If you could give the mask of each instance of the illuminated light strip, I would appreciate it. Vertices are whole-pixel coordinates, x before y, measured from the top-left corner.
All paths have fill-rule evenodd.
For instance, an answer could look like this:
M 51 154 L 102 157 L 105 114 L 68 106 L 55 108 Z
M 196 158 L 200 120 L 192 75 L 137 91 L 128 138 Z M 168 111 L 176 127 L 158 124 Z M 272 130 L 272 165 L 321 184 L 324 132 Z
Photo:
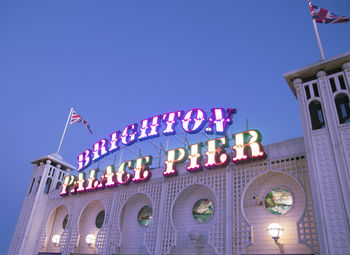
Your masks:
M 120 137 L 121 132 L 119 131 L 117 131 L 113 133 L 109 136 L 111 137 L 109 151 L 111 153 L 116 151 L 120 149 L 119 145 Z
M 94 170 L 90 170 L 89 173 L 88 183 L 86 188 L 86 192 L 87 191 L 95 190 L 98 187 L 99 183 L 98 179 L 97 181 L 97 176 L 98 170 L 96 169 L 92 169 Z
M 71 175 L 65 177 L 60 195 L 63 196 L 69 193 L 75 194 L 80 192 L 93 190 L 106 187 L 113 187 L 118 184 L 125 185 L 132 181 L 136 183 L 146 181 L 150 179 L 151 173 L 148 166 L 152 164 L 152 156 L 151 155 L 133 160 L 123 162 L 119 167 L 117 172 L 115 173 L 114 167 L 110 165 L 106 167 L 105 172 L 101 177 L 101 181 L 97 180 L 97 169 L 91 170 L 90 171 L 88 180 L 85 180 L 85 173 L 79 173 L 77 181 L 75 176 Z M 259 131 L 255 130 L 250 130 L 232 135 L 236 143 L 232 148 L 235 153 L 235 157 L 231 159 L 236 164 L 245 162 L 250 159 L 264 159 L 266 155 L 261 144 L 262 137 Z M 173 176 L 177 175 L 176 165 L 182 163 L 189 158 L 189 164 L 186 168 L 190 173 L 202 169 L 201 163 L 202 155 L 201 151 L 202 147 L 202 143 L 189 145 L 190 154 L 187 158 L 187 151 L 183 148 L 179 148 L 166 151 L 167 159 L 164 163 L 166 167 L 162 174 L 165 176 Z M 228 147 L 227 140 L 226 136 L 206 141 L 207 147 L 207 152 L 205 153 L 207 160 L 204 166 L 209 169 L 219 167 L 224 167 L 229 163 L 230 159 L 228 155 L 223 148 Z M 126 171 L 127 167 L 134 172 L 134 176 Z M 87 183 L 86 188 L 83 185 Z
M 138 136 L 137 127 L 137 123 L 130 125 L 126 127 L 123 131 L 121 136 L 121 140 L 124 145 L 130 145 L 137 141 L 137 134 Z
M 86 168 L 91 164 L 91 160 L 90 156 L 91 154 L 91 150 L 88 149 L 86 150 L 78 156 L 78 167 L 77 171 L 79 172 L 81 170 Z
M 183 119 L 184 111 L 177 111 L 155 116 L 151 118 L 142 121 L 140 130 L 137 129 L 138 125 L 135 123 L 124 128 L 122 132 L 118 131 L 114 132 L 110 136 L 109 148 L 107 148 L 108 139 L 103 139 L 93 145 L 93 154 L 90 150 L 86 150 L 78 156 L 78 167 L 77 171 L 81 171 L 87 168 L 93 161 L 96 162 L 109 153 L 114 152 L 120 149 L 119 142 L 121 141 L 123 145 L 130 146 L 138 140 L 142 141 L 149 138 L 159 137 L 160 133 L 160 125 L 161 119 L 165 124 L 165 128 L 162 133 L 165 135 L 175 135 L 176 133 L 175 127 L 176 127 L 178 121 L 181 121 L 183 130 L 188 133 L 197 133 L 203 128 L 206 122 L 206 115 L 204 111 L 198 108 L 194 108 L 186 113 Z M 232 121 L 230 117 L 237 110 L 229 108 L 226 112 L 223 108 L 212 108 L 212 115 L 209 119 L 209 124 L 205 131 L 205 132 L 213 134 L 214 130 L 218 134 L 225 134 Z
M 221 148 L 227 147 L 226 141 L 226 137 L 221 137 L 216 139 L 210 140 L 206 142 L 207 146 L 207 152 L 204 154 L 207 156 L 207 160 L 204 166 L 209 169 L 218 167 L 222 167 L 226 166 L 229 162 L 229 157 L 227 153 Z
M 177 111 L 175 112 L 167 113 L 163 115 L 163 121 L 165 122 L 166 126 L 165 130 L 163 132 L 164 135 L 172 135 L 176 134 L 175 127 L 177 124 L 176 120 L 179 120 L 183 114 L 185 112 L 181 111 Z
M 262 147 L 261 142 L 262 137 L 259 131 L 255 130 L 250 130 L 248 131 L 232 135 L 235 140 L 235 144 L 232 148 L 235 152 L 235 157 L 233 157 L 232 161 L 236 163 L 242 163 L 250 159 L 254 159 L 263 158 L 266 156 L 264 152 Z M 246 154 L 246 147 L 250 147 L 250 155 Z M 250 138 L 248 142 L 244 142 L 249 135 L 251 137 Z
M 193 172 L 202 170 L 202 165 L 200 164 L 202 157 L 201 150 L 203 146 L 203 143 L 196 143 L 198 144 L 193 144 L 189 146 L 190 151 L 190 155 L 188 157 L 189 161 L 190 161 L 188 166 L 186 168 L 188 171 Z
M 101 139 L 101 140 L 93 145 L 93 156 L 92 160 L 95 161 L 96 161 L 109 154 L 109 152 L 106 147 L 107 143 L 108 143 L 106 139 Z
M 126 171 L 126 167 L 128 167 L 130 170 L 133 166 L 133 162 L 131 161 L 124 161 L 119 167 L 117 173 L 116 172 L 117 182 L 119 184 L 124 185 L 129 184 L 132 178 L 131 174 Z
M 148 119 L 146 119 L 142 121 L 141 122 L 140 134 L 138 138 L 140 140 L 145 140 L 150 138 L 159 137 L 159 132 L 161 116 L 159 115 L 158 115 Z M 147 135 L 147 132 L 150 128 L 150 131 Z M 151 121 L 150 125 L 149 126 L 149 121 Z
M 200 109 L 192 109 L 186 113 L 182 121 L 182 129 L 188 133 L 196 133 L 200 131 L 203 127 L 206 121 L 206 115 L 204 111 Z
M 213 108 L 211 109 L 212 113 L 212 116 L 208 119 L 209 123 L 208 127 L 205 130 L 206 133 L 212 134 L 214 133 L 214 129 L 216 133 L 222 135 L 226 134 L 228 128 L 232 123 L 231 115 L 237 113 L 236 109 L 230 109 L 232 108 L 227 109 L 227 113 L 223 108 Z
M 151 178 L 151 173 L 148 166 L 152 164 L 152 156 L 148 155 L 150 156 L 143 157 L 136 159 L 135 168 L 133 169 L 134 173 L 134 177 L 132 178 L 132 182 L 137 183 L 141 182 L 146 181 Z
M 172 176 L 177 175 L 177 171 L 175 167 L 175 165 L 183 162 L 186 160 L 187 151 L 183 148 L 178 148 L 176 149 L 170 150 L 166 152 L 167 156 L 167 159 L 164 164 L 165 164 L 166 168 L 164 172 L 163 170 L 163 175 L 166 176 Z

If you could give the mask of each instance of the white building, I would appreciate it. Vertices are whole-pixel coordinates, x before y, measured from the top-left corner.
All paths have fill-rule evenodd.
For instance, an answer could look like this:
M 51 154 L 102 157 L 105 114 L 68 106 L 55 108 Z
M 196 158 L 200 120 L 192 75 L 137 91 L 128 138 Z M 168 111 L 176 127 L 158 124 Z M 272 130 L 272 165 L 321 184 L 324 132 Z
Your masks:
M 238 164 L 231 161 L 227 166 L 193 172 L 187 170 L 188 161 L 177 165 L 178 176 L 163 177 L 164 167 L 152 169 L 152 177 L 148 182 L 134 183 L 65 196 L 60 196 L 64 179 L 74 167 L 67 163 L 57 154 L 52 154 L 33 161 L 34 171 L 7 254 L 204 254 L 346 254 L 350 254 L 350 108 L 349 100 L 350 68 L 350 52 L 285 74 L 285 79 L 298 100 L 303 127 L 304 137 L 267 145 L 263 149 L 267 157 Z M 273 239 L 267 227 L 272 223 L 279 224 L 273 229 L 281 237 Z M 206 157 L 203 152 L 203 163 Z

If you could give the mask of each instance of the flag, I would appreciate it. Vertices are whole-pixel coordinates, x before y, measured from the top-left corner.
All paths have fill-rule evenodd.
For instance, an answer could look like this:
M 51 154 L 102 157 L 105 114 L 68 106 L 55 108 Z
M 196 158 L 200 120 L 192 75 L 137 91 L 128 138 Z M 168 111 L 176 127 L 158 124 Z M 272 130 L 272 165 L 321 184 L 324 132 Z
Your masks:
M 339 16 L 334 14 L 323 8 L 317 7 L 319 6 L 313 5 L 312 6 L 311 1 L 309 1 L 309 5 L 312 17 L 317 23 L 324 23 L 328 24 L 335 23 L 346 23 L 350 21 L 350 18 L 345 16 Z
M 72 111 L 70 123 L 72 125 L 80 122 L 84 122 L 83 123 L 87 128 L 90 133 L 93 134 L 92 130 L 90 128 L 89 124 L 73 109 L 72 110 Z

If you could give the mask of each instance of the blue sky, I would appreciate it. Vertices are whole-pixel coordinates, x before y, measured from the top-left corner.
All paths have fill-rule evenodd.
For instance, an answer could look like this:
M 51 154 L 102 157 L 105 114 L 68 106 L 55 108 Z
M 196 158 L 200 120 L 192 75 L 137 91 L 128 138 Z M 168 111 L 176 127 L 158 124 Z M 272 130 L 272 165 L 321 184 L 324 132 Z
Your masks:
M 90 124 L 95 134 L 91 136 L 82 125 L 69 127 L 63 145 L 61 153 L 66 161 L 75 165 L 77 156 L 86 148 L 90 148 L 93 143 L 126 126 L 152 116 L 172 111 L 199 108 L 209 111 L 213 107 L 238 108 L 231 131 L 242 131 L 245 127 L 245 120 L 249 119 L 249 127 L 260 130 L 263 136 L 263 145 L 302 136 L 301 126 L 297 101 L 283 78 L 284 73 L 320 60 L 307 1 L 271 1 L 187 0 L 167 1 L 163 0 L 133 1 L 11 1 L 5 0 L 0 3 L 0 111 L 2 119 L 0 127 L 2 172 L 2 228 L 0 239 L 0 254 L 5 254 L 17 220 L 24 197 L 29 185 L 33 168 L 29 161 L 56 151 L 70 107 L 74 107 Z M 319 25 L 319 29 L 327 58 L 350 51 L 350 24 Z M 318 0 L 313 3 L 340 15 L 350 16 L 350 2 L 346 0 Z

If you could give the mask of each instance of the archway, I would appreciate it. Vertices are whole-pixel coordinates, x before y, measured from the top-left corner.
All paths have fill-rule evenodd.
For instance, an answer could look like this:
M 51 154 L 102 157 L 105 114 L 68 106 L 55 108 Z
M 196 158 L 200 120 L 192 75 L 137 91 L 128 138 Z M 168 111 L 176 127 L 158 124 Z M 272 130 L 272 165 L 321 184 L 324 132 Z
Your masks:
M 59 253 L 60 251 L 59 244 L 61 235 L 66 227 L 68 222 L 68 211 L 66 207 L 67 206 L 62 205 L 53 210 L 53 211 L 50 215 L 47 222 L 45 232 L 46 230 L 46 238 L 45 245 L 41 252 L 46 252 Z

